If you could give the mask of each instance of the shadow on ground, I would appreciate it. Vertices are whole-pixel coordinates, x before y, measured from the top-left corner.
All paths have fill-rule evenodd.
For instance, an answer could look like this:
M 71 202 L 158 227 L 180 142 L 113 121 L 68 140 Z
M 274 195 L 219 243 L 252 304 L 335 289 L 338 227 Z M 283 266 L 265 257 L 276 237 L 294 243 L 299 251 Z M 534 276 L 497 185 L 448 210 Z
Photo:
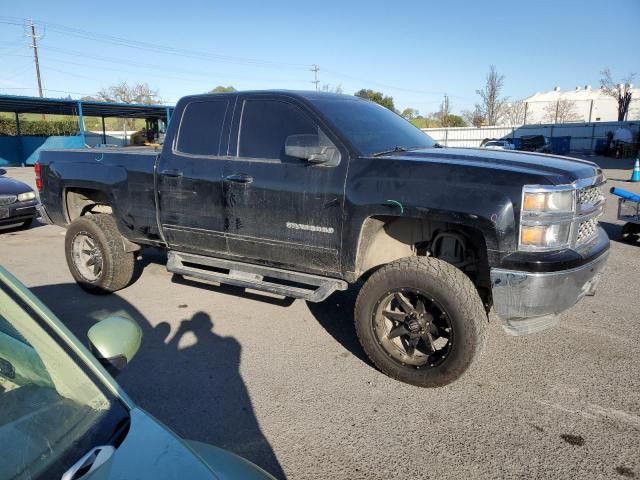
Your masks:
M 8 235 L 15 234 L 24 230 L 33 229 L 45 226 L 45 224 L 41 223 L 36 219 L 34 219 L 31 224 L 27 227 L 22 226 L 22 225 L 10 227 L 6 226 L 0 226 L 0 235 Z
M 355 331 L 354 320 L 354 310 L 356 298 L 361 287 L 360 283 L 355 285 L 350 285 L 348 290 L 344 291 L 337 291 L 324 301 L 319 303 L 306 302 L 309 310 L 321 326 L 337 341 L 345 348 L 364 363 L 372 367 L 373 365 L 364 352 L 360 344 Z
M 136 357 L 117 380 L 139 405 L 184 438 L 207 442 L 232 451 L 250 460 L 279 478 L 284 478 L 284 472 L 272 448 L 260 428 L 247 390 L 239 371 L 242 347 L 235 338 L 219 336 L 215 331 L 215 321 L 207 313 L 199 312 L 181 321 L 176 332 L 171 333 L 170 325 L 164 321 L 153 325 L 133 306 L 116 294 L 97 296 L 86 293 L 75 284 L 58 284 L 32 288 L 33 292 L 82 340 L 86 339 L 87 330 L 97 321 L 112 315 L 126 316 L 137 322 L 143 330 L 143 344 Z
M 628 245 L 635 245 L 640 246 L 640 236 L 634 235 L 624 238 L 622 234 L 623 225 L 617 224 L 612 223 L 604 221 L 600 221 L 599 223 L 603 228 L 605 230 L 611 241 L 613 241 Z

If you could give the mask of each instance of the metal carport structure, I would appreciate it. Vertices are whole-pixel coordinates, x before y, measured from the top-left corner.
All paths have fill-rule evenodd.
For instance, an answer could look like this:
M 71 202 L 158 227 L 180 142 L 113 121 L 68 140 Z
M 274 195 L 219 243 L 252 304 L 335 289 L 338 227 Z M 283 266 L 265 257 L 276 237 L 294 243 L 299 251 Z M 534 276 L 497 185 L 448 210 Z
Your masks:
M 103 143 L 106 143 L 106 137 L 105 118 L 136 118 L 148 120 L 163 120 L 167 126 L 174 110 L 174 106 L 115 103 L 81 100 L 44 98 L 8 95 L 0 95 L 0 112 L 11 113 L 15 114 L 16 130 L 16 136 L 0 136 L 0 165 L 6 165 L 34 163 L 33 156 L 41 147 L 63 147 L 77 148 L 86 146 L 86 133 L 84 125 L 84 117 L 98 117 L 102 119 L 102 129 Z M 33 148 L 38 142 L 26 142 L 20 130 L 20 115 L 26 113 L 46 115 L 50 114 L 76 116 L 78 120 L 78 135 L 63 137 L 72 140 L 67 142 L 61 141 L 54 145 L 46 145 L 46 139 L 54 136 L 37 136 L 36 138 L 44 139 L 40 144 Z

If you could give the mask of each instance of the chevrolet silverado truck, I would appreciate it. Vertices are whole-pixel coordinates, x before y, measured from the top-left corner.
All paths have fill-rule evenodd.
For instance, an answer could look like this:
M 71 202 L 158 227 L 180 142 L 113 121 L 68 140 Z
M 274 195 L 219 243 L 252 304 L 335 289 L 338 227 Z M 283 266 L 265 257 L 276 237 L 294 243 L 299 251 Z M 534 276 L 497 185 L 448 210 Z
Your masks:
M 134 148 L 43 151 L 35 170 L 43 219 L 67 228 L 65 246 L 68 266 L 75 280 L 89 292 L 112 292 L 126 287 L 132 280 L 140 249 L 151 246 L 167 249 L 168 272 L 318 302 L 356 282 L 359 287 L 354 313 L 356 334 L 372 363 L 389 376 L 417 386 L 438 387 L 458 379 L 473 363 L 485 346 L 491 307 L 508 333 L 517 335 L 539 331 L 556 323 L 559 314 L 594 291 L 608 257 L 609 239 L 597 222 L 604 206 L 602 171 L 592 162 L 542 154 L 482 149 L 444 148 L 392 111 L 356 97 L 314 92 L 264 91 L 188 96 L 178 102 L 161 151 Z

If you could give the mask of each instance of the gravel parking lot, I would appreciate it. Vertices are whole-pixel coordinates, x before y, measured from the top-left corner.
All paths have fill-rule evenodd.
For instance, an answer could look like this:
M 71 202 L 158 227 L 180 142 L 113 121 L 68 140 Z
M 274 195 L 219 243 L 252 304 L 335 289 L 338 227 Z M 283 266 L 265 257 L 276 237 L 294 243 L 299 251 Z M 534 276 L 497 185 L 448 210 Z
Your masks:
M 640 246 L 618 242 L 620 224 L 616 219 L 617 202 L 611 197 L 602 221 L 612 240 L 609 267 L 595 296 L 586 298 L 563 316 L 559 327 L 527 337 L 507 337 L 496 322 L 491 323 L 488 349 L 476 367 L 455 384 L 439 389 L 420 389 L 389 379 L 371 366 L 357 343 L 352 320 L 352 293 L 339 293 L 320 305 L 291 301 L 234 288 L 201 283 L 173 276 L 165 270 L 163 253 L 149 250 L 140 262 L 140 278 L 128 288 L 111 296 L 90 296 L 75 285 L 65 263 L 63 228 L 38 225 L 26 231 L 11 231 L 0 234 L 0 263 L 28 285 L 81 339 L 96 320 L 115 314 L 133 317 L 144 330 L 143 345 L 137 357 L 118 380 L 141 406 L 183 437 L 212 443 L 243 455 L 278 477 L 351 479 L 366 478 L 640 478 Z M 640 184 L 627 183 L 633 160 L 598 159 L 612 184 L 640 193 Z M 9 176 L 33 183 L 33 169 L 9 169 Z

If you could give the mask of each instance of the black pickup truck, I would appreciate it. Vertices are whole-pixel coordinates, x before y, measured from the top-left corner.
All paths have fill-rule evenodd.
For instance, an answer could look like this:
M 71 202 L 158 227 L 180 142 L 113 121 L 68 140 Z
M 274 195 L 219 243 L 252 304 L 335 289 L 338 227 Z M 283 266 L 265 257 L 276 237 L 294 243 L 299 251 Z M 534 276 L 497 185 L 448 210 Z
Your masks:
M 488 313 L 492 307 L 509 334 L 533 333 L 556 323 L 559 314 L 593 291 L 608 257 L 609 240 L 597 221 L 604 207 L 602 171 L 591 162 L 547 155 L 495 150 L 444 148 L 396 114 L 376 104 L 355 97 L 313 92 L 263 91 L 183 97 L 177 105 L 161 152 L 137 148 L 42 151 L 36 171 L 44 219 L 66 227 L 66 256 L 71 273 L 82 287 L 93 292 L 112 292 L 130 284 L 139 250 L 150 245 L 168 249 L 168 272 L 265 291 L 316 302 L 355 283 L 360 286 L 354 313 L 357 334 L 367 355 L 385 374 L 418 386 L 440 386 L 452 382 L 467 370 L 486 344 Z

